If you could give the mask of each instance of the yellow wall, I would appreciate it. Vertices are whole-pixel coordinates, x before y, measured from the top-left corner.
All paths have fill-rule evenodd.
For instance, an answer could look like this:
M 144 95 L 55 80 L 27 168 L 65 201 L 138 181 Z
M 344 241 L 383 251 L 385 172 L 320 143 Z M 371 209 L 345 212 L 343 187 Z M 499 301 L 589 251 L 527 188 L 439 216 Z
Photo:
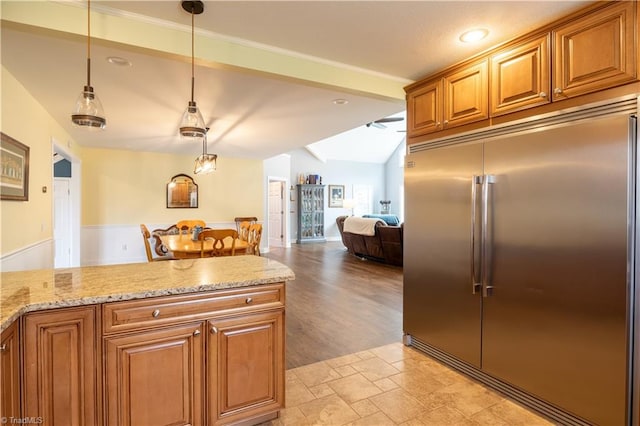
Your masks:
M 3 133 L 30 147 L 29 172 L 29 201 L 0 201 L 0 220 L 1 224 L 0 253 L 5 254 L 30 245 L 52 238 L 52 173 L 52 138 L 65 145 L 72 139 L 52 118 L 24 87 L 2 66 L 1 77 L 1 121 L 0 126 Z M 46 194 L 41 190 L 44 185 L 48 188 Z M 70 151 L 72 152 L 75 144 L 71 143 Z M 72 106 L 74 98 L 68 100 Z
M 231 222 L 235 216 L 257 216 L 261 221 L 264 203 L 262 161 L 219 157 L 217 171 L 210 175 L 198 176 L 193 175 L 193 166 L 198 150 L 182 155 L 85 148 L 78 146 L 56 121 L 51 117 L 37 101 L 3 66 L 1 84 L 0 129 L 6 134 L 30 147 L 29 202 L 0 201 L 0 254 L 4 255 L 48 239 L 53 239 L 52 222 L 52 167 L 52 137 L 81 160 L 82 211 L 80 224 L 101 226 L 147 223 L 172 223 L 185 218 L 200 218 L 210 223 Z M 172 176 L 181 173 L 191 175 L 199 186 L 199 209 L 166 209 L 166 184 Z M 48 188 L 46 193 L 41 192 L 44 185 Z
M 181 219 L 198 218 L 210 223 L 221 222 L 232 222 L 235 216 L 256 216 L 262 221 L 263 204 L 262 177 L 262 160 L 253 160 L 218 157 L 218 169 L 212 174 L 198 176 L 193 174 L 194 161 L 198 154 L 197 150 L 185 155 L 178 155 L 117 150 L 83 148 L 81 152 L 82 164 L 82 225 L 100 225 L 154 223 L 174 223 Z M 195 209 L 166 209 L 166 185 L 173 176 L 182 173 L 192 176 L 199 187 L 199 207 Z

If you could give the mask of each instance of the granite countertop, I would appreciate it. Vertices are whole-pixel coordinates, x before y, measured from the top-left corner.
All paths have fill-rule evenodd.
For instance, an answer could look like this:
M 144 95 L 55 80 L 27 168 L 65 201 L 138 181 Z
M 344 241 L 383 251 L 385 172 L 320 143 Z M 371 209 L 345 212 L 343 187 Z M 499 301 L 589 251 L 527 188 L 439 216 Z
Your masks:
M 0 333 L 24 313 L 62 307 L 77 306 L 166 295 L 181 294 L 275 283 L 295 279 L 294 273 L 286 266 L 276 261 L 253 255 L 198 259 L 188 259 L 158 262 L 115 265 L 0 273 Z

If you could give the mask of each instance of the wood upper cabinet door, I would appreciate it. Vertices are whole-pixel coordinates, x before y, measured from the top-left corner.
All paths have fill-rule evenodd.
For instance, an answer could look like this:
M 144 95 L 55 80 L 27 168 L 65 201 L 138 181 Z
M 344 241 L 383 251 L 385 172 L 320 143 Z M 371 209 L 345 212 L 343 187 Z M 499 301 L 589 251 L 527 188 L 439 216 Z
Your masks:
M 100 371 L 97 358 L 96 317 L 95 306 L 78 308 L 67 308 L 27 314 L 24 320 L 24 406 L 23 417 L 37 417 L 42 419 L 44 425 L 54 425 L 69 426 L 98 424 L 98 397 L 97 376 Z
M 553 100 L 560 100 L 616 86 L 636 80 L 635 1 L 619 1 L 608 7 L 594 12 L 570 22 L 554 31 Z
M 230 318 L 209 321 L 208 358 L 208 401 L 209 425 L 225 424 L 248 418 L 257 418 L 270 413 L 275 413 L 284 406 L 284 310 L 276 310 Z
M 442 121 L 443 117 L 442 108 L 442 79 L 439 78 L 407 93 L 407 103 L 408 137 L 413 137 L 437 131 L 442 129 Z
M 551 101 L 550 88 L 550 35 L 546 34 L 535 39 L 510 47 L 491 56 L 490 60 L 491 72 L 491 117 L 548 103 Z
M 488 111 L 488 60 L 485 59 L 480 62 L 466 66 L 459 70 L 447 75 L 443 78 L 444 100 L 444 117 L 443 126 L 445 129 L 489 118 Z
M 131 334 L 113 336 L 104 338 L 105 369 L 105 401 L 106 425 L 132 426 L 145 425 L 161 426 L 166 425 L 184 425 L 197 426 L 203 424 L 204 374 L 204 353 L 203 322 L 164 327 L 160 329 Z
M 17 418 L 21 418 L 20 407 L 20 361 L 18 339 L 18 321 L 16 321 L 4 331 L 0 337 L 0 418 L 7 418 L 12 417 Z

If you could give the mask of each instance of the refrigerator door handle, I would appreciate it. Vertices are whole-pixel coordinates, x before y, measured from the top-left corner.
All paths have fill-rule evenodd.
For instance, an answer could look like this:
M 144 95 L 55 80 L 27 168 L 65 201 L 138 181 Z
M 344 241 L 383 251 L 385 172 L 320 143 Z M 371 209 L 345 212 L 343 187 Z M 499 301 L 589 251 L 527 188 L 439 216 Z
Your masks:
M 489 238 L 489 218 L 490 210 L 489 206 L 490 202 L 489 197 L 490 193 L 489 189 L 490 185 L 495 183 L 495 175 L 485 175 L 482 184 L 482 203 L 481 212 L 482 222 L 481 239 L 482 277 L 482 281 L 483 297 L 490 297 L 493 293 L 493 286 L 491 283 L 491 279 L 490 268 L 492 260 L 492 242 Z
M 483 182 L 482 176 L 473 175 L 472 179 L 471 190 L 471 224 L 470 247 L 470 273 L 472 288 L 472 294 L 476 294 L 480 292 L 482 288 L 482 284 L 476 268 L 476 221 L 477 213 L 476 209 L 477 203 L 477 186 Z

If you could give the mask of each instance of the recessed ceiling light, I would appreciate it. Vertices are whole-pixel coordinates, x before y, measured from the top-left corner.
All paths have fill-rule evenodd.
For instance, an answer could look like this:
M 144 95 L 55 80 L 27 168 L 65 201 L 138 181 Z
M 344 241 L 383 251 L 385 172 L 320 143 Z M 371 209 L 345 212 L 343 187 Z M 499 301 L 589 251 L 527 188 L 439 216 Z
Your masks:
M 481 29 L 474 29 L 464 32 L 459 38 L 461 42 L 467 43 L 471 43 L 479 41 L 485 38 L 490 32 L 486 29 L 479 28 Z
M 132 66 L 132 63 L 128 60 L 124 58 L 115 56 L 109 56 L 111 57 L 107 57 L 107 61 L 112 64 L 114 65 L 126 67 L 124 66 Z
M 345 99 L 340 98 L 338 99 L 334 99 L 332 102 L 336 105 L 343 105 L 348 104 L 349 101 Z

